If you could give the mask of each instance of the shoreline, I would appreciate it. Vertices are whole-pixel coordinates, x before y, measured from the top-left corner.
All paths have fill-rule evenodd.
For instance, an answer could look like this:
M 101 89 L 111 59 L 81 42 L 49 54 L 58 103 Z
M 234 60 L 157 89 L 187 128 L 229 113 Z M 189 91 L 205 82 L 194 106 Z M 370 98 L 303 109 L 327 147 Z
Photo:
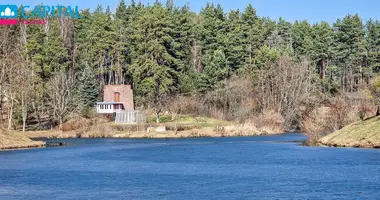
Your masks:
M 239 137 L 250 137 L 261 136 L 280 135 L 287 134 L 285 133 L 280 133 L 278 134 L 258 134 L 244 135 L 214 136 L 182 136 L 180 135 L 175 137 L 158 135 L 159 136 L 150 135 L 152 136 L 142 136 L 110 137 L 39 137 L 31 138 L 35 144 L 17 145 L 12 145 L 8 146 L 0 147 L 0 151 L 8 151 L 21 150 L 32 149 L 45 148 L 49 147 L 49 144 L 42 140 L 67 139 L 176 139 L 197 138 L 218 138 Z M 56 146 L 67 146 L 65 145 L 53 145 Z
M 347 145 L 329 144 L 323 143 L 319 141 L 317 142 L 304 141 L 302 144 L 303 146 L 310 147 L 317 147 L 334 148 L 346 148 L 363 149 L 380 149 L 380 146 L 374 145 Z
M 380 149 L 380 146 L 374 145 L 343 145 L 333 144 L 329 144 L 319 143 L 319 145 L 317 146 L 321 147 L 338 148 L 349 148 L 366 149 Z
M 40 148 L 45 148 L 50 145 L 43 140 L 66 139 L 169 139 L 202 138 L 211 138 L 234 137 L 250 137 L 259 136 L 282 135 L 288 133 L 256 133 L 258 132 L 244 133 L 218 133 L 218 134 L 206 131 L 201 134 L 199 133 L 205 130 L 199 128 L 199 132 L 185 131 L 178 132 L 177 134 L 173 131 L 169 131 L 161 133 L 132 132 L 125 133 L 121 132 L 117 132 L 111 135 L 106 136 L 104 135 L 100 136 L 96 135 L 80 135 L 72 133 L 68 133 L 55 131 L 28 132 L 23 135 L 32 141 L 22 144 L 17 144 L 4 146 L 0 146 L 0 151 L 5 151 L 18 150 Z
M 177 133 L 170 131 L 169 132 L 157 133 L 136 132 L 124 133 L 116 133 L 111 135 L 105 136 L 82 135 L 80 136 L 70 133 L 65 133 L 59 134 L 55 133 L 51 134 L 36 135 L 35 133 L 30 134 L 26 133 L 27 136 L 36 141 L 50 139 L 101 139 L 105 138 L 112 139 L 169 139 L 192 138 L 211 138 L 234 137 L 243 137 L 264 136 L 277 135 L 290 134 L 288 133 L 256 133 L 234 134 L 206 134 L 208 133 L 202 134 Z
M 275 135 L 284 133 L 285 131 L 281 129 L 276 129 L 272 127 L 265 127 L 261 129 L 256 128 L 253 124 L 231 124 L 221 125 L 199 124 L 176 124 L 172 123 L 162 124 L 156 124 L 152 126 L 149 124 L 124 125 L 109 123 L 101 123 L 99 124 L 94 124 L 89 126 L 75 127 L 71 129 L 40 131 L 27 131 L 26 134 L 29 138 L 37 139 L 42 138 L 52 139 L 75 138 L 186 138 L 209 137 L 232 137 L 245 136 L 268 135 Z
M 4 141 L 2 145 L 0 142 L 0 149 L 13 149 L 34 148 L 45 147 L 47 144 L 40 140 L 53 139 L 88 138 L 106 138 L 147 139 L 151 138 L 164 139 L 193 138 L 208 137 L 243 137 L 267 135 L 277 135 L 285 133 L 284 129 L 273 126 L 266 126 L 259 128 L 252 124 L 235 124 L 231 122 L 221 121 L 217 121 L 214 119 L 206 119 L 204 123 L 193 122 L 187 119 L 184 123 L 173 122 L 157 124 L 156 123 L 132 124 L 116 124 L 106 120 L 90 119 L 82 119 L 68 122 L 62 126 L 62 130 L 28 131 L 24 132 L 4 130 Z
M 18 149 L 39 148 L 43 147 L 47 144 L 46 143 L 42 141 L 34 141 L 28 137 L 28 136 L 23 133 L 16 131 L 4 129 L 0 128 L 0 149 L 5 150 Z
M 318 144 L 319 143 L 326 146 L 332 147 L 347 148 L 347 147 L 354 148 L 380 149 L 380 116 L 375 116 L 377 117 L 373 117 L 355 122 L 346 126 L 341 129 L 334 132 L 318 140 Z
M 46 144 L 44 144 L 40 146 L 36 146 L 20 147 L 16 147 L 4 148 L 0 148 L 0 152 L 3 151 L 14 151 L 21 150 L 36 149 L 45 148 L 47 147 Z
M 1 145 L 0 147 L 0 151 L 17 150 L 28 149 L 41 148 L 45 148 L 46 146 L 46 142 L 39 140 L 33 140 L 33 141 L 24 143 L 22 144 Z

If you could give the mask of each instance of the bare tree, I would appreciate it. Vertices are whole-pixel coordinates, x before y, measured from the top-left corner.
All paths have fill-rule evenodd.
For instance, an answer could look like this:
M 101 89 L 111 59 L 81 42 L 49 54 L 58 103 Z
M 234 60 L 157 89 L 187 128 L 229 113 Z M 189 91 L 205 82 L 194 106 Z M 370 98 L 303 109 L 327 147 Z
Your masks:
M 285 119 L 285 125 L 289 128 L 295 121 L 299 121 L 300 110 L 303 104 L 307 104 L 315 87 L 313 80 L 316 75 L 311 69 L 308 62 L 293 62 L 290 58 L 282 57 L 273 65 L 267 69 L 259 71 L 259 81 L 256 93 L 259 99 L 263 111 L 264 110 L 273 110 L 281 114 Z
M 167 107 L 171 115 L 171 120 L 174 121 L 176 120 L 178 115 L 180 115 L 181 112 L 184 106 L 184 97 L 179 95 L 175 95 L 169 99 Z
M 28 114 L 28 111 L 31 105 L 35 92 L 33 89 L 33 85 L 32 83 L 34 78 L 34 74 L 32 72 L 28 67 L 28 66 L 23 65 L 25 66 L 20 67 L 18 71 L 19 71 L 18 76 L 18 81 L 16 82 L 19 82 L 18 87 L 19 85 L 18 91 L 17 91 L 21 105 L 22 121 L 23 121 L 22 130 L 25 131 L 26 127 L 26 122 Z
M 24 61 L 21 55 L 19 43 L 12 35 L 15 34 L 8 26 L 2 26 L 0 29 L 0 101 L 1 113 L 6 112 L 7 116 L 8 125 L 8 129 L 11 129 L 13 120 L 14 105 L 19 102 L 16 99 L 16 89 L 20 88 L 20 86 L 12 83 L 20 76 L 17 71 L 17 70 Z M 5 102 L 7 107 L 5 109 Z M 6 99 L 8 101 L 2 101 Z
M 79 99 L 75 93 L 74 85 L 74 77 L 72 77 L 71 73 L 67 73 L 63 71 L 59 71 L 55 76 L 51 78 L 49 82 L 48 81 L 47 93 L 49 97 L 49 101 L 55 120 L 61 125 L 68 116 L 76 112 L 78 107 L 80 103 Z
M 370 89 L 371 94 L 373 97 L 374 103 L 375 103 L 377 107 L 376 116 L 380 116 L 380 77 L 375 77 L 371 82 L 369 86 L 369 91 Z
M 162 113 L 163 113 L 166 106 L 168 102 L 170 102 L 167 95 L 165 94 L 159 96 L 154 98 L 153 106 L 156 117 L 156 122 L 159 123 L 160 123 L 160 117 Z

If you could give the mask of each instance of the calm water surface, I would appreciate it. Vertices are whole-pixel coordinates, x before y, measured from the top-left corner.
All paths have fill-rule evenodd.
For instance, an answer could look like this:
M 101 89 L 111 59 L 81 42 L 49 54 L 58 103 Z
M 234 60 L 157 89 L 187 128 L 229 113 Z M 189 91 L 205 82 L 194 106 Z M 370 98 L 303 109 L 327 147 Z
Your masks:
M 74 144 L 66 147 L 0 152 L 0 200 L 55 199 L 61 200 L 74 199 L 177 199 L 181 200 L 188 199 L 380 199 L 380 150 L 364 149 L 314 148 L 299 146 L 294 140 L 302 140 L 306 138 L 298 133 L 279 136 L 268 136 L 233 138 L 165 139 L 132 140 L 128 139 L 83 139 L 61 140 Z

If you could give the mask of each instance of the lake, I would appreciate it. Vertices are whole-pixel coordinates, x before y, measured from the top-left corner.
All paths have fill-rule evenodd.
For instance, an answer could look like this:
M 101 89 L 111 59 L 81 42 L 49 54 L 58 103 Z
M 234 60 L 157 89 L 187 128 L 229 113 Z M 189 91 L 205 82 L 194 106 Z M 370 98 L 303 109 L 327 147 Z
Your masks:
M 284 134 L 286 135 L 228 138 L 155 139 L 70 139 L 58 140 L 73 144 L 66 147 L 5 151 L 0 152 L 0 200 L 19 200 L 36 199 L 40 200 L 95 199 L 213 199 L 380 199 L 380 150 L 375 149 L 331 148 L 305 147 L 296 142 L 307 138 L 300 134 Z

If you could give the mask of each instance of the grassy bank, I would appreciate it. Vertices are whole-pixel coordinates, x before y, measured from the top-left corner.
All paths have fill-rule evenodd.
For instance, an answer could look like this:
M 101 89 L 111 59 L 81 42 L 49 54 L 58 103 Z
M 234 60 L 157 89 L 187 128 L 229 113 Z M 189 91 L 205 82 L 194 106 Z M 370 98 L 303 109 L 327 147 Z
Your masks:
M 380 117 L 375 117 L 363 121 L 359 121 L 349 125 L 338 131 L 326 136 L 318 141 L 323 145 L 339 147 L 350 147 L 373 148 L 380 148 Z
M 82 118 L 71 121 L 63 125 L 62 131 L 55 130 L 47 131 L 27 132 L 27 135 L 32 138 L 176 138 L 199 137 L 224 137 L 243 136 L 266 135 L 271 134 L 282 133 L 284 131 L 266 127 L 258 128 L 252 124 L 238 124 L 228 121 L 223 121 L 210 118 L 198 117 L 197 118 L 185 116 L 181 117 L 175 121 L 171 121 L 164 116 L 162 122 L 163 123 L 155 123 L 153 119 L 148 119 L 148 123 L 132 125 L 121 125 L 102 119 L 86 119 Z M 166 131 L 162 132 L 158 132 L 154 129 L 160 126 L 165 126 Z M 148 127 L 151 127 L 151 131 L 147 132 Z
M 39 141 L 32 141 L 29 137 L 22 133 L 15 131 L 10 131 L 2 129 L 0 129 L 0 149 L 12 149 L 27 148 L 44 147 L 46 143 Z

